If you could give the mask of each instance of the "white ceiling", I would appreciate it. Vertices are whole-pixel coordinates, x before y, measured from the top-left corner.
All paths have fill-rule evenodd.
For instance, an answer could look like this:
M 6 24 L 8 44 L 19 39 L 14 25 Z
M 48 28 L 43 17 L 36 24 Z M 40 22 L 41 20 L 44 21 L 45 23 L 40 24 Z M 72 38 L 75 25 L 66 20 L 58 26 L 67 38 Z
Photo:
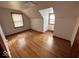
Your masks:
M 0 1 L 0 7 L 12 9 L 19 10 L 23 11 L 25 14 L 31 18 L 39 16 L 38 11 L 40 9 L 44 9 L 52 7 L 54 7 L 54 9 L 56 16 L 59 16 L 57 17 L 62 16 L 62 17 L 65 16 L 69 16 L 70 17 L 71 16 L 72 18 L 72 15 L 79 14 L 78 10 L 79 12 L 79 1 L 74 2 L 76 1 L 63 1 L 65 2 L 61 1 L 33 1 L 31 2 L 35 4 L 35 6 L 29 6 L 25 5 L 30 1 L 4 1 L 6 2 Z M 38 9 L 38 10 L 37 11 L 37 9 Z M 31 15 L 30 16 L 30 14 L 31 14 Z M 32 14 L 33 14 L 33 15 L 32 16 Z M 61 14 L 61 15 L 60 16 L 60 14 Z
M 7 8 L 20 10 L 29 8 L 30 7 L 32 6 L 25 5 L 29 2 L 27 1 L 20 1 L 22 2 L 18 1 L 4 1 L 6 2 L 0 1 L 0 7 Z M 36 7 L 41 8 L 48 7 L 52 4 L 54 3 L 52 2 L 41 2 L 33 1 L 31 2 L 35 4 L 34 8 L 36 5 Z
M 29 1 L 0 1 L 0 7 L 3 7 L 4 8 L 16 9 L 16 10 L 24 10 L 24 9 L 30 8 L 31 6 L 26 5 Z M 68 4 L 69 5 L 70 4 L 70 5 L 74 5 L 74 4 L 78 6 L 79 5 L 79 2 L 76 2 L 74 1 L 74 2 L 66 2 L 66 3 L 65 2 L 58 2 L 58 1 L 57 2 L 54 2 L 54 1 L 32 1 L 32 3 L 34 3 L 36 5 L 31 7 L 36 7 L 42 9 L 42 8 L 47 8 L 52 6 L 55 4 L 62 6 L 62 4 Z M 68 3 L 70 3 L 68 4 Z
M 8 1 L 6 2 L 0 2 L 0 7 L 6 8 L 15 9 L 19 10 L 24 8 L 25 6 L 22 4 L 25 2 L 18 2 L 10 1 L 12 2 Z

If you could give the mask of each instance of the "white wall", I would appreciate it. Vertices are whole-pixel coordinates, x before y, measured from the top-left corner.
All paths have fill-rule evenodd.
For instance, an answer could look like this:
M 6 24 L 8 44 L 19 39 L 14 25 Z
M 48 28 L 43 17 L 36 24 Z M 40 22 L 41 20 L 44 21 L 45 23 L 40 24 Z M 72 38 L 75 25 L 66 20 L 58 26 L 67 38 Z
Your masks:
M 31 29 L 41 32 L 43 32 L 43 20 L 39 18 L 37 18 L 29 20 L 31 21 Z
M 54 2 L 54 7 L 55 17 L 56 21 L 55 22 L 54 35 L 58 37 L 63 38 L 67 40 L 71 41 L 71 39 L 74 29 L 76 22 L 77 17 L 79 13 L 78 9 L 79 11 L 78 7 L 79 8 L 76 4 L 77 3 L 71 2 L 56 2 L 55 4 Z
M 74 18 L 66 18 L 62 19 L 64 18 L 60 18 L 56 20 L 55 26 L 54 35 L 61 38 L 71 41 L 72 32 L 73 32 L 76 21 Z
M 35 6 L 33 7 L 30 8 L 30 7 L 27 9 L 23 10 L 23 12 L 30 18 L 30 22 L 31 26 L 30 24 L 32 30 L 37 30 L 35 31 L 43 32 L 43 20 L 38 10 L 38 8 L 36 8 Z
M 75 37 L 76 37 L 77 31 L 79 27 L 79 17 L 76 22 L 76 25 L 75 25 L 73 33 L 71 39 L 71 47 L 73 45 Z
M 44 32 L 48 30 L 48 23 L 49 17 L 48 19 L 49 13 L 53 13 L 53 8 L 51 7 L 52 8 L 48 8 L 40 10 L 39 11 L 43 18 L 43 28 Z

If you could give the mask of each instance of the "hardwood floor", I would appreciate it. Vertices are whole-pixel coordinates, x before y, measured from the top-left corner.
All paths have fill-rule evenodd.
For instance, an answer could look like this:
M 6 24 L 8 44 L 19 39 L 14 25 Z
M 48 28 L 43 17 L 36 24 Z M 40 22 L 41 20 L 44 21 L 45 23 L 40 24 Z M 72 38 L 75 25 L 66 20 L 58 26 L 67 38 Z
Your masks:
M 45 57 L 51 58 L 52 57 L 53 58 L 58 57 L 56 58 L 65 57 L 70 57 L 70 46 L 69 41 L 68 41 L 54 37 L 53 38 L 53 33 L 48 31 L 49 32 L 41 33 L 34 31 L 30 30 L 28 31 L 14 35 L 13 35 L 9 37 L 7 37 L 9 46 L 12 56 L 12 57 L 16 57 L 19 58 L 17 57 L 21 58 L 19 57 L 23 58 L 27 57 L 25 58 L 31 57 L 29 58 L 34 57 L 36 58 L 37 57 L 41 57 L 44 58 L 42 57 L 47 58 Z

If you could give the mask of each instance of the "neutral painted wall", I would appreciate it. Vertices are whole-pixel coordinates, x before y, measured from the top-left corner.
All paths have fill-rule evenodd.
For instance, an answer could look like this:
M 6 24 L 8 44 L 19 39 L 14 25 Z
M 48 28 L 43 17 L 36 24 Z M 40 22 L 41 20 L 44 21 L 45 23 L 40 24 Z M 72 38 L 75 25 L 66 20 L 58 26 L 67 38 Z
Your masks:
M 77 3 L 71 2 L 55 2 L 54 5 L 55 19 L 56 17 L 55 26 L 54 35 L 65 39 L 71 41 L 71 39 L 74 29 L 76 22 L 77 17 L 79 12 L 78 10 L 79 10 L 77 5 L 75 4 Z
M 3 29 L 5 35 L 8 35 L 16 33 L 22 31 L 29 29 L 30 29 L 30 20 L 25 14 L 20 11 L 9 9 L 4 8 L 0 8 L 0 23 Z M 14 28 L 12 19 L 11 14 L 11 12 L 22 13 L 23 15 L 24 26 L 19 28 Z
M 75 22 L 75 19 L 72 18 L 68 19 L 70 18 L 65 18 L 63 19 L 62 17 L 61 19 L 57 19 L 56 21 L 54 33 L 55 36 L 65 39 L 70 41 L 71 39 L 72 34 L 75 24 L 76 20 Z
M 79 27 L 79 18 L 78 18 L 75 25 L 73 33 L 71 39 L 71 47 L 73 45 L 77 32 L 77 31 Z
M 31 29 L 41 32 L 43 32 L 43 20 L 38 18 L 34 18 L 36 19 L 31 19 Z
M 38 32 L 43 32 L 43 19 L 40 14 L 38 10 L 38 8 L 34 7 L 30 7 L 32 8 L 29 8 L 22 11 L 30 18 L 31 28 L 33 30 L 40 31 Z

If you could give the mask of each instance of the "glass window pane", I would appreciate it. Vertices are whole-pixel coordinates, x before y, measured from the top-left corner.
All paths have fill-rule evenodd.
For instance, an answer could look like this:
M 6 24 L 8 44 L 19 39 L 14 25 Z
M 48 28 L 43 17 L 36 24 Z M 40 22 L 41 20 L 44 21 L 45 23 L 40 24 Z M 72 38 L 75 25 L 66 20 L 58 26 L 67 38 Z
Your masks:
M 50 22 L 54 21 L 53 22 L 56 20 L 50 20 Z
M 50 21 L 50 24 L 55 24 L 55 21 Z
M 53 20 L 55 19 L 55 15 L 54 14 L 50 14 L 50 19 L 54 19 Z
M 17 22 L 14 24 L 16 28 L 17 27 L 23 26 L 23 23 L 21 22 Z
M 21 14 L 12 14 L 13 22 L 14 22 L 14 26 L 17 27 L 23 26 L 23 19 Z
M 50 14 L 50 22 L 48 23 L 52 24 L 55 24 L 55 15 L 54 14 Z

